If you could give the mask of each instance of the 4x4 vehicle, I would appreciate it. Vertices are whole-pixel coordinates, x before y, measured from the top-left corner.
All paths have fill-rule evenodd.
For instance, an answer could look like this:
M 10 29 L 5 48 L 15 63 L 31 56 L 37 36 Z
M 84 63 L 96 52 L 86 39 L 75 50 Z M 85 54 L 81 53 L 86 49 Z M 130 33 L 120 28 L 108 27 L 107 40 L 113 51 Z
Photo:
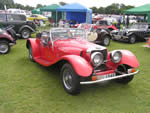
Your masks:
M 112 37 L 110 31 L 104 28 L 103 29 L 99 28 L 95 29 L 97 28 L 94 28 L 94 24 L 88 24 L 84 23 L 86 24 L 81 24 L 77 27 L 80 28 L 85 29 L 87 36 L 88 41 L 92 42 L 96 44 L 107 46 L 109 46 L 110 42 L 110 40 Z
M 30 21 L 26 21 L 26 17 L 25 15 L 17 14 L 13 14 L 1 13 L 0 16 L 0 23 L 1 27 L 5 27 L 11 25 L 12 25 L 15 27 L 13 28 L 18 35 L 19 36 L 23 38 L 29 38 L 32 32 L 33 33 L 34 33 L 36 29 L 36 24 L 35 26 L 34 22 Z
M 115 40 L 121 41 L 128 42 L 132 44 L 136 42 L 137 41 L 142 41 L 149 38 L 150 36 L 150 24 L 146 23 L 136 23 L 138 24 L 134 24 L 127 29 L 119 30 L 115 30 L 111 32 L 112 34 L 112 39 Z
M 16 43 L 16 34 L 14 30 L 13 29 L 12 30 L 13 26 L 9 26 L 3 29 L 0 28 L 0 54 L 7 54 L 10 50 L 10 46 L 17 44 Z
M 106 28 L 110 30 L 110 31 L 118 29 L 109 21 L 107 20 L 98 20 L 96 23 L 95 27 L 98 28 Z
M 139 65 L 135 55 L 129 51 L 127 50 L 116 50 L 109 52 L 106 51 L 108 50 L 104 47 L 87 41 L 86 36 L 86 34 L 83 29 L 71 28 L 73 29 L 61 28 L 52 28 L 49 32 L 45 31 L 40 34 L 38 34 L 37 38 L 33 39 L 29 38 L 27 41 L 26 45 L 29 51 L 29 57 L 31 61 L 34 61 L 44 66 L 50 66 L 54 64 L 58 64 L 61 68 L 61 71 L 60 71 L 62 83 L 66 92 L 70 93 L 71 94 L 76 94 L 80 92 L 80 86 L 83 84 L 92 84 L 110 80 L 116 79 L 117 82 L 125 84 L 129 82 L 133 79 L 134 75 L 138 73 L 139 71 L 140 70 L 135 70 Z

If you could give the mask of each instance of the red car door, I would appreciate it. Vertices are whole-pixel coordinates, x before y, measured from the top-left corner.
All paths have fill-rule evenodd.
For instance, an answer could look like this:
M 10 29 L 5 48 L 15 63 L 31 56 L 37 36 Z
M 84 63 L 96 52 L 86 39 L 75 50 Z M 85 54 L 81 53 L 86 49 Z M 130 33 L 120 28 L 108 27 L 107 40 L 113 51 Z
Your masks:
M 47 43 L 49 42 L 45 42 L 44 39 L 41 39 L 40 41 L 40 45 L 41 57 L 42 59 L 48 61 L 48 62 L 52 62 L 54 58 L 54 51 L 52 47 L 53 46 Z

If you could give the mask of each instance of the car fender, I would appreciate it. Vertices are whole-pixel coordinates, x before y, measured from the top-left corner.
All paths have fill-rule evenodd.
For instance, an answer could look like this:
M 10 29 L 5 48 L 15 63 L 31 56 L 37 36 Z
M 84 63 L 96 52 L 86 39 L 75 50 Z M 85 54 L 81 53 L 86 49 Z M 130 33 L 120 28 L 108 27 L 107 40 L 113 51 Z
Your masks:
M 136 35 L 132 32 L 130 32 L 126 35 L 129 37 L 132 35 Z
M 19 30 L 19 33 L 21 33 L 21 31 L 25 28 L 26 28 L 32 31 L 32 33 L 36 31 L 31 27 L 27 25 L 23 25 Z
M 29 50 L 29 45 L 31 45 L 32 49 L 33 56 L 34 58 L 40 56 L 40 51 L 39 44 L 37 39 L 34 39 L 28 38 L 26 44 L 26 46 Z
M 65 56 L 64 56 L 60 59 L 63 60 L 67 60 L 72 66 L 77 74 L 78 75 L 84 77 L 88 77 L 92 74 L 93 70 L 93 68 L 88 61 L 86 61 L 83 57 L 75 55 L 67 55 Z
M 0 36 L 0 40 L 7 40 L 11 42 L 14 42 L 15 41 L 14 38 L 11 37 L 11 35 L 4 33 L 6 34 L 1 34 Z
M 117 30 L 117 28 L 113 25 L 109 26 L 108 25 L 108 29 Z
M 135 68 L 139 67 L 139 63 L 135 55 L 131 52 L 127 50 L 114 50 L 116 51 L 120 51 L 122 54 L 122 58 L 120 62 L 116 64 L 110 60 L 110 56 L 111 52 L 108 53 L 108 62 L 109 60 L 108 64 L 107 62 L 108 66 L 112 66 L 112 67 L 116 68 L 119 66 L 117 65 L 124 64 L 125 64 L 133 68 Z

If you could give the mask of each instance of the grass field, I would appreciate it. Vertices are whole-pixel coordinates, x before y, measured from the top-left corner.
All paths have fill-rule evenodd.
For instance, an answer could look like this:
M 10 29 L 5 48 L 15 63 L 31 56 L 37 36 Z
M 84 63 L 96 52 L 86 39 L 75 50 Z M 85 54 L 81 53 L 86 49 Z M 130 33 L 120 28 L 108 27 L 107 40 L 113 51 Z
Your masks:
M 111 81 L 104 84 L 87 85 L 83 86 L 80 94 L 76 96 L 72 96 L 66 93 L 63 88 L 61 84 L 58 68 L 56 70 L 55 66 L 46 68 L 36 63 L 31 62 L 28 57 L 28 52 L 26 48 L 26 40 L 21 40 L 21 39 L 17 41 L 17 45 L 13 46 L 10 53 L 6 55 L 0 55 L 0 113 L 149 113 L 150 111 L 150 50 L 141 46 L 145 44 L 145 42 L 138 43 L 134 44 L 121 43 L 112 41 L 110 47 L 109 45 L 108 50 L 121 49 L 127 49 L 133 52 L 137 57 L 140 63 L 140 67 L 139 68 L 141 72 L 135 76 L 132 82 L 127 85 L 122 85 Z

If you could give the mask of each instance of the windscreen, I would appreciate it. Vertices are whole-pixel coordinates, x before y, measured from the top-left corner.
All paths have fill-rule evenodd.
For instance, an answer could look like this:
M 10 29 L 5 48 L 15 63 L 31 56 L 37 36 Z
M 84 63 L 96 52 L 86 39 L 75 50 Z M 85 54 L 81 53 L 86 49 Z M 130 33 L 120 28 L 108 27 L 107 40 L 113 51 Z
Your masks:
M 65 39 L 74 39 L 78 38 L 85 39 L 86 37 L 85 30 L 81 29 L 68 29 L 62 28 L 64 29 L 51 29 L 51 36 L 53 41 Z

